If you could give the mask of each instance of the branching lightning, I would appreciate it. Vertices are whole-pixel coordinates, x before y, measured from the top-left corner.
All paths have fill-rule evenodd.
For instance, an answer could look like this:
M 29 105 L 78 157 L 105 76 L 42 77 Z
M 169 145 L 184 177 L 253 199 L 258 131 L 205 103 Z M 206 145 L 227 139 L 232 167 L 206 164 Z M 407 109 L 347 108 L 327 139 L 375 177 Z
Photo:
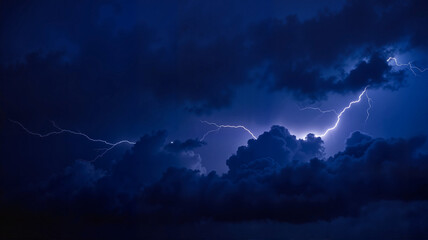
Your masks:
M 372 107 L 372 103 L 373 101 L 368 95 L 367 90 L 368 86 L 366 86 L 363 92 L 359 95 L 358 99 L 351 102 L 339 113 L 337 113 L 337 111 L 333 109 L 329 110 L 323 110 L 319 108 L 311 107 L 306 107 L 299 110 L 307 110 L 309 109 L 316 110 L 324 114 L 325 113 L 334 112 L 337 116 L 336 122 L 335 123 L 332 127 L 327 129 L 324 133 L 320 135 L 315 135 L 319 137 L 323 137 L 325 136 L 331 131 L 335 129 L 338 125 L 340 121 L 343 114 L 349 109 L 350 109 L 353 104 L 358 103 L 361 101 L 363 95 L 365 95 L 367 99 L 368 105 L 368 107 L 366 111 L 367 115 L 365 122 L 367 122 L 370 116 L 370 111 Z M 388 57 L 387 62 L 393 61 L 394 62 L 396 66 L 401 67 L 405 66 L 406 67 L 415 75 L 417 75 L 416 72 L 417 71 L 421 73 L 428 71 L 428 67 L 423 69 L 413 65 L 412 64 L 411 62 L 404 64 L 399 63 L 397 59 L 393 57 Z
M 244 126 L 240 125 L 220 125 L 212 122 L 204 121 L 200 121 L 203 123 L 214 126 L 217 128 L 209 131 L 204 134 L 200 140 L 203 141 L 208 135 L 212 133 L 217 132 L 221 129 L 224 128 L 232 128 L 239 129 L 237 128 L 243 129 L 251 135 L 253 139 L 257 139 L 257 137 L 248 129 Z
M 353 104 L 358 103 L 361 101 L 363 95 L 365 95 L 367 99 L 368 105 L 366 112 L 367 114 L 366 120 L 366 123 L 369 118 L 370 114 L 370 110 L 372 107 L 372 100 L 368 95 L 367 90 L 368 86 L 366 86 L 363 91 L 359 96 L 357 100 L 350 102 L 347 107 L 345 107 L 339 114 L 335 109 L 323 110 L 321 108 L 313 107 L 307 107 L 299 109 L 302 110 L 316 110 L 324 114 L 332 112 L 336 114 L 337 116 L 336 122 L 335 122 L 334 126 L 326 130 L 323 134 L 319 135 L 315 135 L 318 137 L 324 137 L 329 132 L 335 129 L 338 125 L 341 119 L 341 116 L 349 109 L 350 109 Z
M 393 57 L 389 57 L 387 60 L 387 62 L 393 61 L 394 62 L 396 66 L 400 67 L 404 66 L 408 67 L 408 68 L 415 76 L 417 75 L 415 71 L 416 70 L 422 73 L 426 71 L 428 71 L 428 68 L 424 68 L 424 69 L 414 66 L 411 62 L 409 62 L 406 64 L 400 64 L 397 59 Z
M 80 136 L 91 142 L 104 144 L 107 147 L 95 149 L 100 153 L 93 159 L 90 161 L 95 161 L 100 158 L 119 145 L 124 144 L 133 145 L 137 142 L 126 140 L 121 140 L 117 142 L 110 142 L 106 140 L 93 138 L 84 133 L 62 128 L 52 121 L 52 125 L 55 130 L 44 134 L 31 131 L 24 126 L 24 125 L 17 121 L 8 119 L 13 123 L 18 125 L 29 134 L 42 138 L 63 134 L 70 134 Z M 339 112 L 334 109 L 323 110 L 323 109 L 316 107 L 307 107 L 299 109 L 301 110 L 316 110 L 323 114 L 328 113 L 334 113 L 336 116 L 336 120 L 333 126 L 324 131 L 322 134 L 316 135 L 318 137 L 324 137 L 331 131 L 337 128 L 341 120 L 342 115 L 355 104 L 361 102 L 363 95 L 367 98 L 368 106 L 366 111 L 367 115 L 365 122 L 367 122 L 370 116 L 370 111 L 372 107 L 372 101 L 367 92 L 367 88 L 370 86 L 366 86 L 363 91 L 359 94 L 358 99 L 352 101 L 344 108 Z M 204 141 L 206 137 L 212 133 L 219 132 L 223 128 L 244 129 L 254 139 L 258 139 L 247 127 L 240 125 L 226 125 L 205 121 L 201 121 L 201 122 L 215 127 L 215 129 L 207 131 L 200 140 Z M 413 65 L 411 62 L 404 64 L 399 63 L 397 59 L 393 57 L 388 57 L 387 62 L 394 62 L 396 66 L 401 67 L 406 66 L 415 76 L 417 71 L 421 73 L 428 71 L 428 67 L 423 69 Z
M 353 104 L 358 103 L 361 101 L 363 95 L 366 94 L 368 85 L 364 89 L 364 90 L 359 96 L 357 100 L 352 101 L 337 115 L 337 119 L 334 125 L 326 130 L 323 134 L 319 135 L 315 135 L 318 137 L 322 137 L 326 136 L 329 132 L 335 129 L 338 125 L 340 121 L 343 114 L 349 109 L 350 109 Z M 368 109 L 367 112 L 368 113 L 369 113 Z M 371 108 L 371 104 L 370 107 L 368 108 Z M 367 94 L 366 96 L 368 97 Z
M 366 123 L 369 118 L 370 114 L 370 110 L 372 107 L 372 99 L 368 96 L 367 89 L 370 86 L 366 86 L 363 91 L 359 95 L 357 100 L 352 101 L 344 108 L 343 108 L 341 112 L 338 112 L 334 109 L 323 110 L 323 109 L 315 107 L 307 107 L 299 109 L 301 110 L 316 110 L 324 114 L 327 113 L 333 113 L 337 116 L 335 124 L 331 127 L 327 129 L 324 133 L 319 135 L 318 134 L 315 136 L 320 137 L 324 137 L 331 131 L 337 128 L 343 114 L 355 104 L 361 102 L 363 96 L 366 96 L 368 103 L 368 107 L 366 111 L 367 115 L 365 122 L 366 120 Z M 204 121 L 200 121 L 203 123 L 215 126 L 216 128 L 205 133 L 201 139 L 202 142 L 208 135 L 212 133 L 217 132 L 222 128 L 239 128 L 243 129 L 249 133 L 254 139 L 258 139 L 257 138 L 249 129 L 244 126 L 240 125 L 221 125 L 216 123 Z
M 370 115 L 370 110 L 372 107 L 372 101 L 373 101 L 368 95 L 367 91 L 366 90 L 365 95 L 367 99 L 368 107 L 366 111 L 367 114 L 365 122 L 366 124 L 368 120 Z
M 367 116 L 366 117 L 365 122 L 367 122 L 370 116 L 370 112 L 372 105 L 373 100 L 369 96 L 366 89 L 370 86 L 366 86 L 363 91 L 359 95 L 357 100 L 352 101 L 344 108 L 339 113 L 334 109 L 323 110 L 323 109 L 316 107 L 307 107 L 299 109 L 301 110 L 314 110 L 318 111 L 323 114 L 328 113 L 333 113 L 337 116 L 336 121 L 333 126 L 324 131 L 324 133 L 316 136 L 319 137 L 324 137 L 331 131 L 337 128 L 337 127 L 340 122 L 342 115 L 355 104 L 361 102 L 363 95 L 365 95 L 368 103 L 368 107 L 366 111 Z M 200 121 L 202 122 L 216 127 L 216 129 L 211 130 L 204 134 L 201 140 L 204 140 L 208 135 L 212 133 L 217 132 L 222 128 L 241 128 L 248 132 L 255 139 L 257 139 L 251 131 L 245 127 L 240 125 L 236 126 L 228 125 L 221 125 L 205 121 Z M 387 62 L 394 61 L 395 65 L 400 67 L 404 66 L 408 67 L 411 72 L 416 75 L 415 69 L 421 73 L 428 71 L 428 67 L 423 69 L 415 66 L 410 62 L 406 64 L 400 64 L 397 59 L 393 57 L 388 57 Z
M 339 114 L 335 109 L 323 110 L 321 108 L 315 107 L 303 107 L 305 108 L 301 108 L 300 111 L 307 110 L 315 110 L 319 111 L 319 112 L 324 114 L 325 113 L 329 113 L 331 112 L 336 114 L 334 115 L 339 115 Z
M 84 137 L 86 139 L 91 142 L 97 143 L 101 143 L 107 146 L 106 148 L 95 149 L 101 152 L 93 159 L 89 161 L 95 161 L 100 158 L 102 158 L 105 154 L 119 145 L 124 144 L 133 145 L 137 144 L 135 142 L 127 140 L 121 140 L 117 142 L 111 142 L 101 139 L 96 139 L 91 137 L 84 133 L 67 129 L 64 129 L 58 126 L 55 122 L 51 121 L 52 125 L 55 129 L 55 131 L 52 131 L 44 134 L 35 132 L 32 131 L 27 128 L 21 123 L 17 121 L 10 119 L 9 120 L 9 121 L 18 125 L 25 131 L 29 134 L 32 135 L 42 138 L 50 137 L 51 136 L 63 134 L 70 134 Z

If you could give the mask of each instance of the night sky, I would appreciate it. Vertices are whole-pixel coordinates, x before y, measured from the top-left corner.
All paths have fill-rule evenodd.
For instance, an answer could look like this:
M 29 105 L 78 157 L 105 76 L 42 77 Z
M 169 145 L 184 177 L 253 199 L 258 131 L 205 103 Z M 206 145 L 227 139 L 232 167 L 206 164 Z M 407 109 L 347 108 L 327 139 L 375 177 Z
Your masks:
M 424 0 L 387 0 L 218 1 L 183 0 L 135 1 L 98 0 L 94 1 L 17 1 L 0 1 L 0 207 L 2 239 L 311 239 L 428 239 L 428 2 Z

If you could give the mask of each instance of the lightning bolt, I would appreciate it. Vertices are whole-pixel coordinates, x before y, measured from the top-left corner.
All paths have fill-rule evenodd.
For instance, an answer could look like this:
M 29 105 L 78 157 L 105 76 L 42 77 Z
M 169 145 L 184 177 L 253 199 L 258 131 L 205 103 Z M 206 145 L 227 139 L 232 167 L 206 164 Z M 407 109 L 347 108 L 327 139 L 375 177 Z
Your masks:
M 393 61 L 394 62 L 396 66 L 400 67 L 404 66 L 408 67 L 408 68 L 415 76 L 417 75 L 415 71 L 416 70 L 422 73 L 426 71 L 428 71 L 428 68 L 424 68 L 424 69 L 414 66 L 411 62 L 409 62 L 406 64 L 400 64 L 397 59 L 393 57 L 389 57 L 387 60 L 387 62 Z
M 368 120 L 370 115 L 370 110 L 372 107 L 372 102 L 373 100 L 368 96 L 368 92 L 366 90 L 365 95 L 367 99 L 368 107 L 366 111 L 367 115 L 365 122 L 366 124 Z
M 101 143 L 107 146 L 106 148 L 97 149 L 95 150 L 102 151 L 93 159 L 89 161 L 91 162 L 95 161 L 102 157 L 107 153 L 119 145 L 124 144 L 133 145 L 137 144 L 135 142 L 127 140 L 121 140 L 117 142 L 110 142 L 106 140 L 93 138 L 84 133 L 67 129 L 64 129 L 60 127 L 53 121 L 50 122 L 55 130 L 44 134 L 35 132 L 32 131 L 27 128 L 21 123 L 15 120 L 9 119 L 9 121 L 19 126 L 25 131 L 29 134 L 35 136 L 42 138 L 63 134 L 68 134 L 75 135 L 83 137 L 89 141 L 92 142 L 97 143 Z
M 318 137 L 322 137 L 326 136 L 329 132 L 335 129 L 338 125 L 340 121 L 342 116 L 347 110 L 351 108 L 353 104 L 359 103 L 361 100 L 363 95 L 366 94 L 368 85 L 366 86 L 363 91 L 359 96 L 357 100 L 352 101 L 344 108 L 342 110 L 337 116 L 337 118 L 335 124 L 331 127 L 327 129 L 324 133 L 320 135 L 315 135 Z M 369 115 L 369 111 L 368 111 L 371 107 L 371 103 L 367 112 Z M 368 95 L 366 95 L 369 100 L 371 98 L 368 98 Z M 368 114 L 367 118 L 368 120 L 368 116 L 369 116 Z
M 300 111 L 307 110 L 316 110 L 323 114 L 332 112 L 336 114 L 336 115 L 340 115 L 339 114 L 335 109 L 323 110 L 321 108 L 315 107 L 303 107 L 305 108 L 301 108 Z
M 52 125 L 56 130 L 43 134 L 31 131 L 24 126 L 24 125 L 17 121 L 9 119 L 9 121 L 18 125 L 25 131 L 29 134 L 42 138 L 63 134 L 70 134 L 84 137 L 86 139 L 91 142 L 105 144 L 106 148 L 95 149 L 101 153 L 90 161 L 95 161 L 100 158 L 119 145 L 124 144 L 133 145 L 137 144 L 135 142 L 127 140 L 121 140 L 117 142 L 110 142 L 106 140 L 93 138 L 81 132 L 75 131 L 68 129 L 64 129 L 58 126 L 55 122 L 51 121 Z M 323 110 L 321 108 L 313 107 L 306 107 L 299 110 L 317 110 L 323 114 L 328 113 L 333 113 L 337 116 L 336 121 L 333 126 L 324 131 L 324 133 L 316 136 L 319 137 L 324 137 L 331 131 L 337 128 L 343 114 L 348 110 L 355 104 L 361 102 L 363 95 L 365 95 L 367 99 L 368 103 L 368 107 L 366 111 L 367 115 L 365 122 L 367 122 L 370 116 L 370 110 L 372 107 L 372 99 L 368 95 L 367 90 L 368 86 L 366 86 L 359 96 L 357 100 L 351 101 L 342 111 L 338 113 L 335 109 Z M 207 132 L 202 136 L 201 141 L 203 141 L 206 137 L 212 133 L 220 131 L 223 128 L 227 128 L 242 129 L 249 133 L 253 139 L 258 139 L 249 129 L 244 126 L 240 125 L 226 125 L 205 121 L 200 122 L 210 125 L 215 126 L 216 128 Z M 415 66 L 410 62 L 406 64 L 400 64 L 397 59 L 393 57 L 388 57 L 387 62 L 393 61 L 395 65 L 399 67 L 406 66 L 415 75 L 417 75 L 415 69 L 421 73 L 428 71 L 428 67 L 423 69 Z
M 369 118 L 370 114 L 370 110 L 372 107 L 372 100 L 368 95 L 367 89 L 368 87 L 367 85 L 364 90 L 360 95 L 358 99 L 358 100 L 352 102 L 339 113 L 334 109 L 323 110 L 323 109 L 316 107 L 305 107 L 300 109 L 301 111 L 306 110 L 316 110 L 323 114 L 332 112 L 336 114 L 337 116 L 337 118 L 335 126 L 334 125 L 332 129 L 326 131 L 323 135 L 318 135 L 320 136 L 324 136 L 330 131 L 337 127 L 338 124 L 340 120 L 341 115 L 347 110 L 351 107 L 351 105 L 355 103 L 359 103 L 361 100 L 362 95 L 365 95 L 367 99 L 368 105 L 368 107 L 366 111 L 367 114 L 365 122 L 367 122 Z
M 202 141 L 210 134 L 214 132 L 218 132 L 220 129 L 225 128 L 230 128 L 239 129 L 239 128 L 244 130 L 249 133 L 252 137 L 253 139 L 257 139 L 257 138 L 249 129 L 244 126 L 240 125 L 221 125 L 216 123 L 205 121 L 200 121 L 203 123 L 214 126 L 217 128 L 213 130 L 211 130 L 207 132 L 202 136 L 201 141 Z
M 369 96 L 366 89 L 370 86 L 366 86 L 359 96 L 357 100 L 352 101 L 339 113 L 334 109 L 323 110 L 323 109 L 316 107 L 307 107 L 299 109 L 301 110 L 316 110 L 323 114 L 332 112 L 337 115 L 336 121 L 334 125 L 326 130 L 323 134 L 317 135 L 315 136 L 320 137 L 324 137 L 331 131 L 337 128 L 337 127 L 340 122 L 342 115 L 355 104 L 361 102 L 363 95 L 367 98 L 368 106 L 366 112 L 367 116 L 366 117 L 365 122 L 367 122 L 370 116 L 370 112 L 372 105 L 373 100 Z M 201 122 L 215 126 L 218 128 L 211 130 L 204 134 L 201 140 L 205 139 L 205 137 L 214 132 L 218 132 L 222 128 L 241 128 L 250 133 L 253 138 L 258 139 L 254 135 L 250 130 L 243 126 L 221 125 L 204 121 Z M 394 61 L 395 65 L 399 67 L 406 66 L 415 75 L 417 75 L 415 69 L 421 73 L 428 71 L 428 67 L 423 69 L 415 66 L 410 62 L 406 64 L 400 64 L 397 59 L 393 57 L 388 57 L 387 62 Z
M 370 110 L 372 107 L 372 99 L 368 96 L 367 89 L 370 86 L 366 86 L 363 91 L 359 95 L 357 100 L 351 101 L 346 107 L 342 109 L 342 111 L 338 113 L 335 109 L 324 110 L 320 108 L 314 107 L 306 107 L 299 110 L 316 110 L 324 114 L 325 113 L 335 113 L 337 117 L 334 125 L 326 130 L 323 134 L 317 135 L 315 136 L 320 137 L 324 137 L 331 131 L 335 129 L 336 129 L 340 122 L 342 115 L 355 104 L 361 102 L 363 96 L 366 96 L 368 103 L 368 107 L 366 111 L 367 115 L 365 122 L 366 120 L 366 123 L 369 118 L 370 114 Z M 202 136 L 201 141 L 203 141 L 206 137 L 212 133 L 220 131 L 220 129 L 225 128 L 235 128 L 235 129 L 239 128 L 243 129 L 249 133 L 253 138 L 253 139 L 257 139 L 257 138 L 249 129 L 244 126 L 240 125 L 221 125 L 216 123 L 204 121 L 200 121 L 203 123 L 211 125 L 216 127 L 216 129 L 211 130 L 207 132 Z

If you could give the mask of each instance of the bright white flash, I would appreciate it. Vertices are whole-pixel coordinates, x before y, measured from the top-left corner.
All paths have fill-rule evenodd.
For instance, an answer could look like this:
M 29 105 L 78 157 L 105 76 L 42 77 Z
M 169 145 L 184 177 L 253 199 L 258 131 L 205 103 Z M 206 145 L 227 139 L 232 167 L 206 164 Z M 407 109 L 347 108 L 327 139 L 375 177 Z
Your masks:
M 397 59 L 393 57 L 389 57 L 387 60 L 387 62 L 393 61 L 394 62 L 396 66 L 400 67 L 404 66 L 408 67 L 411 72 L 416 76 L 417 75 L 415 71 L 416 70 L 422 73 L 426 71 L 428 71 L 428 68 L 424 68 L 424 69 L 414 66 L 411 62 L 409 62 L 406 64 L 400 64 Z
M 24 125 L 17 121 L 10 119 L 9 120 L 9 121 L 18 125 L 29 134 L 43 138 L 67 133 L 69 134 L 81 136 L 92 142 L 97 143 L 101 143 L 107 146 L 106 148 L 96 149 L 101 151 L 102 152 L 93 159 L 89 161 L 95 161 L 100 158 L 101 158 L 108 152 L 113 149 L 117 146 L 122 144 L 135 145 L 136 143 L 132 141 L 126 140 L 121 140 L 117 142 L 111 142 L 101 139 L 95 139 L 83 133 L 67 129 L 64 129 L 58 126 L 55 122 L 51 121 L 52 125 L 56 130 L 43 134 L 31 131 L 24 126 Z
M 212 130 L 211 130 L 205 133 L 200 140 L 203 141 L 208 135 L 212 133 L 217 132 L 221 129 L 224 128 L 232 128 L 239 129 L 237 128 L 243 129 L 251 135 L 253 139 L 257 139 L 257 137 L 248 129 L 244 126 L 240 125 L 222 125 L 211 122 L 204 121 L 200 121 L 203 123 L 214 126 L 217 128 Z

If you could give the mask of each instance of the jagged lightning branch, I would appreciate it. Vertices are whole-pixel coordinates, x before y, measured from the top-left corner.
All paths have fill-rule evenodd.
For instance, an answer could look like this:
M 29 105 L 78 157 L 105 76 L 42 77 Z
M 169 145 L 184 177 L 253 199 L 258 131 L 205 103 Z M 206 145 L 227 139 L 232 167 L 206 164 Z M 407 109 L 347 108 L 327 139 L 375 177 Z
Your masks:
M 237 128 L 243 129 L 247 132 L 253 137 L 251 138 L 257 139 L 257 137 L 248 129 L 244 126 L 240 125 L 222 125 L 211 122 L 205 121 L 200 121 L 203 123 L 217 127 L 216 128 L 216 129 L 206 132 L 200 140 L 202 141 L 210 134 L 214 132 L 218 132 L 220 129 L 225 128 L 232 128 L 239 129 Z
M 366 123 L 370 116 L 370 111 L 372 107 L 373 100 L 368 96 L 367 89 L 370 86 L 366 86 L 359 96 L 357 100 L 351 101 L 339 114 L 335 109 L 323 110 L 321 108 L 313 107 L 306 107 L 299 110 L 316 110 L 322 113 L 329 113 L 331 112 L 336 114 L 337 118 L 335 124 L 331 127 L 327 129 L 324 133 L 320 135 L 315 135 L 318 137 L 323 137 L 327 135 L 331 131 L 335 129 L 338 125 L 340 121 L 343 114 L 355 104 L 361 102 L 362 96 L 365 95 L 368 103 L 368 107 L 366 111 L 367 115 L 365 121 Z M 204 140 L 206 136 L 214 132 L 218 132 L 222 128 L 241 128 L 251 134 L 254 139 L 258 139 L 254 135 L 250 130 L 243 126 L 221 125 L 204 121 L 201 122 L 216 126 L 218 128 L 211 130 L 204 134 L 201 140 Z M 399 67 L 406 66 L 415 75 L 417 75 L 415 69 L 421 73 L 428 71 L 428 67 L 423 69 L 413 65 L 411 62 L 404 64 L 399 63 L 397 59 L 393 57 L 388 57 L 387 62 L 394 61 L 395 65 Z
M 51 122 L 56 131 L 52 131 L 45 134 L 43 134 L 31 131 L 24 126 L 24 125 L 17 121 L 9 119 L 13 123 L 18 125 L 29 134 L 43 138 L 47 137 L 66 133 L 81 136 L 92 142 L 101 143 L 106 145 L 109 147 L 105 148 L 97 149 L 97 151 L 102 151 L 91 161 L 94 161 L 104 156 L 108 152 L 113 149 L 120 144 L 124 144 L 135 145 L 135 142 L 127 140 L 123 140 L 116 142 L 111 142 L 101 139 L 95 139 L 90 137 L 86 134 L 68 129 L 64 129 L 58 126 L 55 122 Z M 372 99 L 368 95 L 367 90 L 368 86 L 366 86 L 361 94 L 359 95 L 357 100 L 351 101 L 339 114 L 335 109 L 325 110 L 320 109 L 322 108 L 310 107 L 306 107 L 299 110 L 316 110 L 322 113 L 335 113 L 337 117 L 335 124 L 331 127 L 327 129 L 324 133 L 320 135 L 315 135 L 318 137 L 322 137 L 326 136 L 329 132 L 335 129 L 338 125 L 340 121 L 342 116 L 347 110 L 351 108 L 353 104 L 359 103 L 364 95 L 366 96 L 368 103 L 368 107 L 366 111 L 367 115 L 366 120 L 366 123 L 370 115 L 370 110 L 372 107 Z M 201 141 L 203 141 L 206 137 L 212 133 L 220 131 L 220 129 L 224 128 L 228 128 L 243 129 L 251 135 L 253 139 L 258 139 L 249 129 L 244 126 L 240 125 L 226 125 L 214 123 L 213 122 L 201 121 L 203 123 L 214 126 L 217 128 L 207 132 L 202 136 Z M 428 67 L 423 69 L 415 66 L 410 62 L 406 64 L 400 64 L 397 59 L 393 57 L 388 57 L 387 62 L 393 61 L 395 65 L 399 67 L 406 66 L 415 76 L 416 74 L 415 70 L 416 70 L 422 73 L 428 71 Z
M 336 123 L 332 130 L 335 128 L 340 120 L 341 115 L 348 109 L 349 109 L 351 105 L 355 103 L 359 103 L 361 99 L 362 95 L 365 95 L 367 99 L 368 105 L 368 107 L 366 111 L 367 115 L 365 122 L 369 119 L 370 114 L 370 110 L 372 107 L 372 100 L 368 95 L 367 89 L 368 87 L 367 85 L 364 89 L 364 90 L 360 95 L 358 99 L 358 100 L 352 102 L 339 113 L 334 109 L 324 110 L 320 108 L 316 107 L 305 107 L 300 109 L 301 111 L 306 110 L 316 110 L 324 114 L 327 113 L 333 112 L 334 113 L 338 116 L 337 117 Z M 324 135 L 330 130 L 327 130 L 325 134 L 321 135 L 319 136 L 326 136 Z
M 335 129 L 338 125 L 340 121 L 343 114 L 349 109 L 350 109 L 353 104 L 358 103 L 361 101 L 363 95 L 366 94 L 367 88 L 368 87 L 367 85 L 364 89 L 364 90 L 359 96 L 357 100 L 352 101 L 337 115 L 337 119 L 334 125 L 326 130 L 323 134 L 319 135 L 315 135 L 318 137 L 322 137 L 326 136 L 329 132 Z M 370 107 L 371 109 L 371 104 Z
M 117 142 L 111 142 L 101 139 L 95 139 L 81 132 L 61 128 L 53 121 L 51 121 L 52 125 L 56 130 L 43 134 L 35 132 L 32 131 L 27 128 L 21 123 L 15 120 L 9 119 L 9 121 L 18 125 L 25 131 L 29 134 L 32 135 L 42 138 L 50 137 L 51 136 L 58 135 L 66 133 L 74 135 L 81 136 L 92 142 L 97 143 L 101 143 L 108 146 L 109 147 L 98 149 L 97 150 L 102 152 L 93 159 L 89 161 L 95 161 L 100 158 L 101 158 L 108 152 L 113 149 L 117 146 L 122 144 L 135 145 L 136 143 L 132 141 L 126 140 L 121 140 Z
M 373 100 L 368 96 L 368 92 L 366 90 L 365 95 L 367 99 L 368 107 L 366 111 L 367 115 L 365 122 L 366 124 L 368 120 L 370 115 L 370 110 L 372 107 L 372 102 Z
M 336 114 L 336 115 L 340 115 L 339 114 L 335 109 L 323 110 L 321 108 L 315 107 L 303 107 L 305 108 L 301 108 L 300 111 L 307 110 L 315 110 L 320 111 L 318 112 L 325 114 L 323 113 L 328 113 L 332 112 Z
M 414 66 L 411 62 L 409 62 L 406 64 L 400 64 L 397 59 L 393 57 L 389 57 L 387 60 L 387 62 L 393 61 L 394 62 L 396 66 L 400 67 L 404 66 L 408 67 L 408 68 L 415 76 L 417 75 L 415 71 L 415 69 L 420 72 L 422 73 L 426 71 L 428 71 L 428 68 L 424 68 L 424 69 Z
M 335 129 L 338 125 L 340 121 L 342 116 L 347 110 L 351 108 L 353 104 L 359 103 L 361 100 L 363 95 L 365 95 L 367 99 L 369 107 L 368 107 L 366 111 L 367 113 L 366 121 L 367 121 L 370 115 L 370 110 L 372 107 L 372 99 L 368 96 L 367 91 L 368 86 L 366 86 L 359 96 L 357 100 L 351 101 L 339 114 L 335 109 L 323 110 L 321 108 L 313 107 L 306 107 L 299 110 L 316 110 L 324 114 L 325 113 L 329 113 L 331 112 L 336 114 L 337 115 L 337 119 L 334 125 L 326 130 L 323 134 L 319 135 L 315 135 L 318 137 L 322 137 L 326 136 L 329 132 Z M 212 133 L 217 132 L 222 128 L 239 128 L 243 129 L 249 133 L 254 139 L 258 139 L 257 138 L 249 129 L 244 126 L 240 125 L 221 125 L 216 123 L 204 121 L 200 121 L 203 123 L 215 126 L 216 128 L 205 133 L 201 139 L 202 142 L 208 135 Z
M 328 129 L 322 134 L 316 136 L 323 137 L 331 131 L 335 129 L 338 125 L 341 119 L 341 116 L 349 109 L 350 109 L 353 104 L 358 103 L 360 102 L 363 95 L 365 95 L 367 99 L 368 105 L 368 107 L 366 111 L 367 115 L 365 122 L 369 119 L 370 115 L 370 111 L 372 107 L 372 103 L 373 101 L 368 95 L 367 90 L 368 86 L 366 86 L 363 92 L 359 95 L 358 99 L 349 103 L 347 107 L 346 107 L 338 114 L 334 109 L 328 110 L 323 110 L 319 108 L 313 107 L 306 107 L 299 110 L 307 110 L 309 109 L 316 110 L 322 113 L 326 113 L 333 112 L 337 115 L 337 119 L 333 127 L 332 127 Z M 393 57 L 388 57 L 387 62 L 393 61 L 394 62 L 396 66 L 400 67 L 404 66 L 408 68 L 415 75 L 417 75 L 415 71 L 416 70 L 422 73 L 426 71 L 428 71 L 428 67 L 423 69 L 413 65 L 412 64 L 411 62 L 404 64 L 399 63 L 397 59 Z

